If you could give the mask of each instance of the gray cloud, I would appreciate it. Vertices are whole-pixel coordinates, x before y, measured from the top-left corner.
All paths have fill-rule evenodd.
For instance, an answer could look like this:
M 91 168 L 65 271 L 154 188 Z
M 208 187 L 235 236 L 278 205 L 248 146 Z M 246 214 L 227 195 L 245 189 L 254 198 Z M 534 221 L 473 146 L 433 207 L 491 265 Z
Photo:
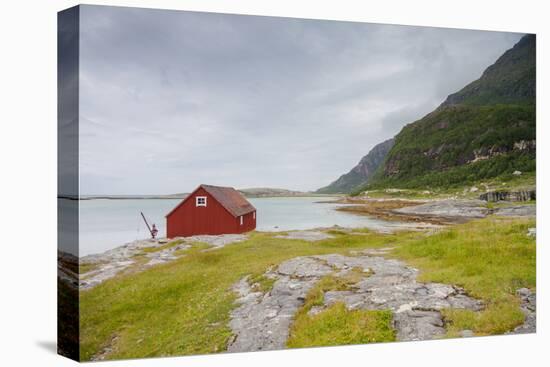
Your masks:
M 242 187 L 265 186 L 309 190 L 323 186 L 348 170 L 373 146 L 397 133 L 401 127 L 427 114 L 450 94 L 481 75 L 482 71 L 520 38 L 521 34 L 372 24 L 93 6 L 83 6 L 81 11 L 80 66 L 80 141 L 81 191 L 87 194 L 169 193 L 188 191 L 201 182 Z

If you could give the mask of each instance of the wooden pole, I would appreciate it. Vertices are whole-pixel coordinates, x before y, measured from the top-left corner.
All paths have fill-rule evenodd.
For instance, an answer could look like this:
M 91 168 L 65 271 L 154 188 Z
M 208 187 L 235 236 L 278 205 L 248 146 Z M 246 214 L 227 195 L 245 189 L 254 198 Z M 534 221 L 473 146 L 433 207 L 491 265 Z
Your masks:
M 140 212 L 143 219 L 152 237 L 153 237 L 153 234 L 151 229 L 143 213 L 144 212 Z

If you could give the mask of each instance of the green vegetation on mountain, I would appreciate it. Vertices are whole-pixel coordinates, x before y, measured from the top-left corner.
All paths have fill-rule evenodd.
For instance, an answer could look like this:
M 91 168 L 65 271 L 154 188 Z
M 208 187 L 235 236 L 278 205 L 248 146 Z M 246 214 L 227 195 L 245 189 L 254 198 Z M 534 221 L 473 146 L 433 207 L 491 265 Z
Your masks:
M 530 34 L 523 37 L 512 49 L 508 50 L 492 65 L 487 68 L 479 79 L 471 83 L 458 92 L 450 95 L 443 104 L 443 106 L 461 104 L 476 105 L 499 104 L 534 103 L 536 87 L 536 36 Z
M 511 49 L 507 51 L 475 81 L 471 83 L 458 92 L 450 95 L 441 106 L 421 119 L 405 126 L 395 138 L 395 143 L 368 183 L 354 189 L 354 193 L 387 187 L 445 189 L 470 185 L 481 180 L 493 179 L 510 180 L 515 171 L 535 173 L 536 133 L 535 84 L 536 78 L 535 35 L 526 35 Z
M 448 107 L 424 118 L 417 123 L 406 126 L 397 137 L 395 148 L 390 151 L 382 168 L 373 179 L 370 189 L 389 186 L 407 188 L 432 187 L 451 187 L 457 185 L 468 185 L 480 180 L 501 176 L 505 180 L 512 177 L 513 171 L 530 172 L 535 171 L 535 106 L 507 105 L 495 105 L 493 106 L 460 106 Z

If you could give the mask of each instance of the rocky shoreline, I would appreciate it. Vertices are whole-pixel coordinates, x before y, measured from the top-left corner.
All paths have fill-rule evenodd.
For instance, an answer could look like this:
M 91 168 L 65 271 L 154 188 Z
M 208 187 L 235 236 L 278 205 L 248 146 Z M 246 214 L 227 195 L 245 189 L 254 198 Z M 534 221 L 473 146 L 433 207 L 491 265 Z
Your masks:
M 94 254 L 85 256 L 80 259 L 80 265 L 92 269 L 80 273 L 80 278 L 78 283 L 80 290 L 88 290 L 100 284 L 106 280 L 114 277 L 132 266 L 133 270 L 140 271 L 152 266 L 169 262 L 175 260 L 184 255 L 179 252 L 189 249 L 194 243 L 204 243 L 210 246 L 206 251 L 221 248 L 229 244 L 246 240 L 249 235 L 228 234 L 215 236 L 207 235 L 203 235 L 187 237 L 178 237 L 170 239 L 163 238 L 152 240 L 154 239 L 137 240 L 116 248 L 112 249 L 100 254 Z M 142 258 L 138 260 L 136 257 L 141 255 Z
M 338 210 L 371 216 L 390 221 L 421 222 L 439 225 L 447 225 L 461 223 L 474 219 L 484 218 L 490 215 L 504 216 L 531 217 L 536 216 L 536 205 L 517 202 L 501 202 L 499 206 L 490 206 L 486 201 L 475 199 L 468 200 L 460 199 L 421 200 L 389 199 L 379 199 L 361 197 L 357 198 L 348 198 L 335 201 L 347 205 L 337 209 Z
M 193 243 L 201 242 L 210 245 L 208 251 L 222 247 L 228 244 L 246 240 L 249 236 L 243 235 L 226 234 L 228 235 L 180 237 L 168 240 L 164 238 L 153 240 L 149 239 L 137 240 L 102 253 L 84 256 L 79 259 L 69 254 L 59 252 L 58 277 L 82 290 L 90 289 L 106 280 L 114 277 L 131 267 L 140 270 L 177 259 L 181 252 L 191 247 Z M 419 200 L 352 198 L 347 197 L 336 200 L 340 203 L 354 204 L 336 209 L 387 219 L 393 219 L 387 227 L 380 230 L 382 232 L 391 232 L 397 230 L 430 230 L 437 229 L 444 225 L 459 223 L 469 220 L 483 218 L 492 214 L 504 216 L 532 217 L 536 216 L 536 205 L 515 203 L 500 207 L 488 208 L 487 203 L 481 200 Z M 332 228 L 320 228 L 304 231 L 293 231 L 275 236 L 280 238 L 313 241 L 330 238 L 329 230 L 333 229 L 349 231 L 347 228 L 336 227 Z
M 349 310 L 390 310 L 392 314 L 392 325 L 398 341 L 437 339 L 446 336 L 446 324 L 440 310 L 450 308 L 465 309 L 478 312 L 485 308 L 482 302 L 469 296 L 462 288 L 451 284 L 421 283 L 416 280 L 419 271 L 402 262 L 388 257 L 392 247 L 350 252 L 347 256 L 335 254 L 299 257 L 288 260 L 268 270 L 263 276 L 273 281 L 272 289 L 262 292 L 245 277 L 232 286 L 238 297 L 236 307 L 231 313 L 230 327 L 234 335 L 226 347 L 229 352 L 253 351 L 285 348 L 295 316 L 303 305 L 308 293 L 325 276 L 344 277 L 360 268 L 360 276 L 348 289 L 324 291 L 322 304 L 308 311 L 308 315 L 316 315 L 341 302 Z M 58 251 L 58 279 L 76 292 L 87 291 L 110 279 L 128 272 L 144 271 L 151 267 L 180 259 L 194 245 L 200 243 L 209 245 L 199 251 L 215 251 L 227 245 L 247 240 L 250 234 L 239 235 L 230 234 L 214 236 L 202 236 L 137 240 L 100 254 L 87 255 L 81 258 Z M 395 199 L 354 200 L 353 207 L 368 207 L 373 204 L 380 215 L 395 215 L 400 221 L 389 230 L 437 230 L 443 226 L 494 215 L 521 217 L 535 217 L 537 207 L 531 204 L 511 203 L 501 206 L 492 207 L 480 200 L 444 200 L 418 201 Z M 353 235 L 354 229 L 333 227 L 308 230 L 273 233 L 274 238 L 314 242 L 328 240 L 343 232 Z M 507 333 L 532 333 L 536 331 L 536 294 L 527 288 L 517 290 L 526 322 Z M 461 330 L 458 335 L 465 337 L 474 336 L 472 330 Z M 536 237 L 536 228 L 528 228 L 527 236 Z M 384 209 L 376 205 L 381 202 Z

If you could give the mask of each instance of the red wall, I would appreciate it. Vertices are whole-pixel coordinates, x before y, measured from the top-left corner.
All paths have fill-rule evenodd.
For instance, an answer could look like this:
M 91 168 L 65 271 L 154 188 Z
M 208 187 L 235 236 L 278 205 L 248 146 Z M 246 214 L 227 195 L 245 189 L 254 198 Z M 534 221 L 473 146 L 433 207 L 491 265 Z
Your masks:
M 189 197 L 185 199 L 184 203 L 180 206 L 167 217 L 167 237 L 171 238 L 180 236 L 183 237 L 206 234 L 211 235 L 215 235 L 233 233 L 242 233 L 256 229 L 256 220 L 251 212 L 243 216 L 243 225 L 241 226 L 239 217 L 235 218 L 228 211 L 203 189 L 200 188 Z M 207 196 L 207 207 L 195 207 L 196 196 Z

